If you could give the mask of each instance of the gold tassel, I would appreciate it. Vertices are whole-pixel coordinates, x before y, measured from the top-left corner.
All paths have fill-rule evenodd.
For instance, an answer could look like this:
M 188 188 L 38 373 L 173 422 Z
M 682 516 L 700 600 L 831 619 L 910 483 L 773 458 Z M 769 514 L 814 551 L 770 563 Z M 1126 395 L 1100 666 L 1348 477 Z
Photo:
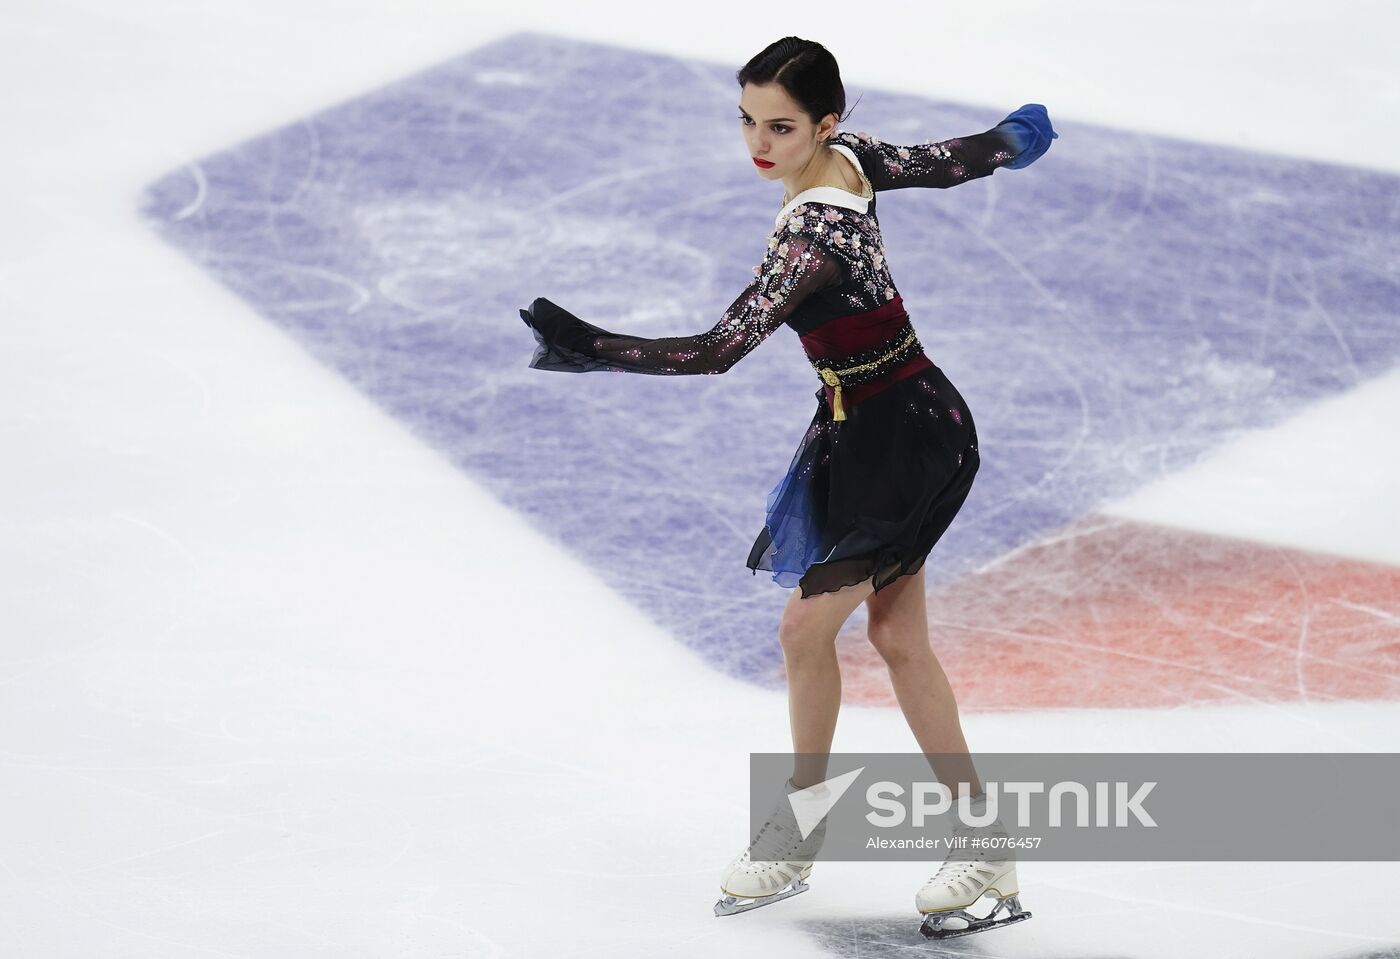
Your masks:
M 816 362 L 812 361 L 814 366 L 825 384 L 834 388 L 834 396 L 832 406 L 834 421 L 844 421 L 846 417 L 842 401 L 842 388 L 837 371 L 829 367 L 816 367 Z M 911 327 L 899 345 L 876 360 L 847 368 L 840 372 L 848 374 L 878 368 L 911 344 L 918 344 L 915 332 Z
M 833 416 L 833 421 L 844 421 L 846 418 L 842 402 L 841 385 L 836 372 L 830 368 L 820 368 L 819 373 L 826 385 L 834 387 Z

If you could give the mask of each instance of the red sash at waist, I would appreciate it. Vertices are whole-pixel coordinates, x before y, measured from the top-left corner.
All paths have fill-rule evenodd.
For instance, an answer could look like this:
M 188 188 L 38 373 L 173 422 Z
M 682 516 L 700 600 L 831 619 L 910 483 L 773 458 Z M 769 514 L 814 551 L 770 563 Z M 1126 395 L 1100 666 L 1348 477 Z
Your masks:
M 800 334 L 800 340 L 810 360 L 841 369 L 844 358 L 865 352 L 888 340 L 908 322 L 901 297 L 897 297 L 874 310 L 838 317 L 805 334 Z M 882 372 L 876 379 L 863 383 L 842 386 L 842 406 L 850 407 L 902 380 L 934 365 L 924 351 L 920 350 L 912 356 Z M 823 390 L 828 408 L 833 404 L 835 387 L 824 383 Z

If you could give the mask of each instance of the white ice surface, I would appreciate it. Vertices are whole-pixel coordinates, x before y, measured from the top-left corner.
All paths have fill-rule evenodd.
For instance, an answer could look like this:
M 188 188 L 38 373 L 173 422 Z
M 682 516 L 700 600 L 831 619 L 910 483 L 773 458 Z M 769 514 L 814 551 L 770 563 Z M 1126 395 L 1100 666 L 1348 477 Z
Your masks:
M 9 3 L 0 19 L 0 429 L 0 955 L 15 957 L 821 955 L 913 925 L 912 896 L 931 868 L 920 864 L 819 863 L 811 892 L 770 911 L 719 920 L 710 915 L 720 868 L 745 840 L 747 751 L 788 749 L 785 698 L 725 679 L 669 639 L 337 376 L 150 233 L 133 215 L 133 193 L 171 167 L 524 28 L 734 63 L 788 32 L 824 40 L 859 82 L 988 105 L 1044 102 L 1060 117 L 1385 170 L 1400 168 L 1400 77 L 1392 62 L 1400 9 L 1386 3 L 1171 3 L 827 4 L 592 5 L 284 2 L 244 4 L 125 2 Z M 1400 940 L 1387 902 L 1400 874 L 1393 864 L 1024 864 L 1024 901 L 1037 918 L 978 945 L 996 955 L 1321 956 L 1360 952 Z M 1280 475 L 1277 450 L 1318 440 L 1311 410 L 1115 507 L 1125 515 L 1275 541 L 1395 563 L 1395 374 L 1328 402 L 1334 472 Z M 965 715 L 968 738 L 977 750 L 1397 750 L 1397 703 Z M 897 711 L 846 708 L 836 735 L 840 751 L 914 749 Z M 1317 507 L 1331 518 L 1300 525 L 1297 510 Z

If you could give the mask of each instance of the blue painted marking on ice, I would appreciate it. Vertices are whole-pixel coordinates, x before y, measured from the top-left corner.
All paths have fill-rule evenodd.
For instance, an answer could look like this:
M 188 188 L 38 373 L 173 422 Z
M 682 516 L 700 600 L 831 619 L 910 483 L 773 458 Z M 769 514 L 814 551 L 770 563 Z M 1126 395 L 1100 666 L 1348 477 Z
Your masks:
M 705 331 L 747 283 L 763 253 L 782 190 L 752 169 L 738 124 L 732 68 L 523 33 L 254 138 L 159 178 L 142 196 L 143 211 L 166 238 L 514 508 L 594 567 L 600 576 L 725 672 L 768 677 L 780 659 L 774 631 L 785 592 L 743 566 L 766 504 L 814 410 L 817 382 L 792 330 L 781 331 L 725 376 L 559 375 L 525 368 L 534 343 L 516 311 L 542 295 L 607 329 L 652 337 Z M 1392 367 L 1400 341 L 1395 320 L 1400 209 L 1394 176 L 1055 120 L 1061 139 L 1034 165 L 946 189 L 882 193 L 879 208 L 892 270 L 927 352 L 961 390 L 977 420 L 983 465 L 967 503 L 925 566 L 931 583 L 946 582 L 1146 482 L 1185 466 L 1238 431 L 1262 427 Z M 881 91 L 862 100 L 843 128 L 906 144 L 983 131 L 1005 114 Z

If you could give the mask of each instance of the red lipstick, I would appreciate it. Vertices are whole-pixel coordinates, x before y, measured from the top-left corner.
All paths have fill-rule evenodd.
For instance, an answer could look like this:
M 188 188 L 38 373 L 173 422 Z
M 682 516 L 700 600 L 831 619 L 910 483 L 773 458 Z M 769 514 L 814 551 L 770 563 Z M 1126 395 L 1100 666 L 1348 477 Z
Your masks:
M 757 166 L 764 168 L 770 168 L 775 165 L 771 162 L 755 157 L 754 156 L 753 161 Z

